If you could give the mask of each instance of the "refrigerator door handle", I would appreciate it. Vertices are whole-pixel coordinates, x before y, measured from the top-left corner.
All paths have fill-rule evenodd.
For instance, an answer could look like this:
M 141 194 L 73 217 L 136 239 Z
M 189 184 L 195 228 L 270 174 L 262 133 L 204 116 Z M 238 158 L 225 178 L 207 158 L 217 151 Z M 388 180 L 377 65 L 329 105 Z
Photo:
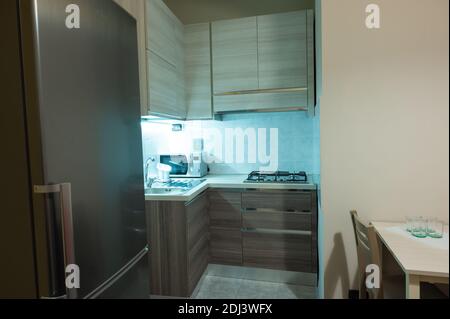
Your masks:
M 74 234 L 73 227 L 72 205 L 71 194 L 71 183 L 60 183 L 62 184 L 46 185 L 34 185 L 34 193 L 39 194 L 46 194 L 59 193 L 60 204 L 62 240 L 64 259 L 64 273 L 66 273 L 67 266 L 76 264 L 75 259 Z M 60 296 L 53 298 L 44 298 L 47 299 L 77 299 L 77 288 L 68 288 L 66 284 L 66 295 Z

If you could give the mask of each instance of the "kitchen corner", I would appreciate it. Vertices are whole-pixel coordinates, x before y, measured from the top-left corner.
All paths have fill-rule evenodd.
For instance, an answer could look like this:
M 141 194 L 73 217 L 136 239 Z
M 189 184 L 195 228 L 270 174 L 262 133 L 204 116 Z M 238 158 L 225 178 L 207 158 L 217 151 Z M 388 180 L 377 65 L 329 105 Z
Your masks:
M 176 188 L 157 188 L 163 185 L 157 183 L 156 187 L 147 190 L 163 190 L 146 196 L 146 212 L 149 225 L 149 241 L 153 248 L 150 260 L 152 272 L 151 293 L 156 296 L 189 297 L 202 296 L 202 287 L 205 276 L 210 276 L 232 280 L 297 285 L 302 292 L 316 287 L 318 283 L 318 225 L 317 176 L 302 173 L 274 172 L 253 172 L 249 175 L 236 174 L 220 175 L 208 175 L 200 179 L 174 179 L 169 184 L 179 185 L 198 184 L 192 188 L 180 193 Z
M 314 30 L 314 2 L 298 1 L 292 9 L 282 0 L 271 8 L 259 8 L 256 4 L 247 14 L 236 14 L 245 8 L 244 3 L 228 4 L 234 15 L 222 15 L 215 9 L 194 22 L 163 0 L 150 0 L 145 7 L 154 9 L 147 22 L 146 41 L 147 73 L 158 75 L 148 77 L 147 104 L 141 121 L 143 150 L 144 174 L 146 181 L 145 203 L 150 247 L 150 290 L 152 296 L 200 298 L 207 295 L 213 298 L 253 298 L 258 291 L 247 288 L 253 295 L 245 294 L 246 288 L 240 286 L 243 280 L 250 285 L 272 284 L 287 291 L 291 284 L 301 295 L 310 291 L 309 298 L 318 298 L 319 252 L 318 197 L 320 166 L 320 148 L 319 109 L 316 105 L 316 88 Z M 208 276 L 230 281 L 231 291 L 225 292 L 219 287 L 211 288 L 222 291 L 220 297 L 209 293 Z M 163 20 L 173 32 L 163 33 L 154 22 Z

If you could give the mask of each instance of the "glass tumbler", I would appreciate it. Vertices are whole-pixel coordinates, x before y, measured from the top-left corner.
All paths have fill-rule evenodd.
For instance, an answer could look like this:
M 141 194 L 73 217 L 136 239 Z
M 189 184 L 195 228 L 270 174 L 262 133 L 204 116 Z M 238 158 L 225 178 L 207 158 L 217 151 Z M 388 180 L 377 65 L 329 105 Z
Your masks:
M 422 217 L 417 217 L 413 219 L 411 231 L 412 235 L 419 238 L 423 238 L 427 237 L 427 220 Z
M 407 232 L 411 232 L 412 230 L 413 222 L 413 218 L 408 216 L 405 218 L 406 224 L 406 230 Z
M 428 220 L 427 227 L 427 235 L 432 238 L 441 238 L 443 237 L 444 223 L 435 218 L 432 218 Z

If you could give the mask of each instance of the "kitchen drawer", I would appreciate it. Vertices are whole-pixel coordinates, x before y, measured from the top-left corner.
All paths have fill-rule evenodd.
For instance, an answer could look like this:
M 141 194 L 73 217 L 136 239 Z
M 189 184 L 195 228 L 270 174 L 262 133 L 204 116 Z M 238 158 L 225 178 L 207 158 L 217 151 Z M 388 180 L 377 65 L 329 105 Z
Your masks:
M 282 211 L 307 212 L 311 212 L 313 207 L 312 202 L 312 192 L 306 191 L 274 191 L 257 190 L 253 191 L 247 191 L 242 194 L 242 208 L 251 208 L 256 209 L 260 208 L 271 209 Z
M 264 229 L 283 230 L 312 231 L 312 213 L 283 212 L 271 210 L 259 209 L 257 210 L 245 210 L 242 216 L 243 227 L 248 228 L 257 228 Z
M 216 264 L 222 264 L 242 266 L 242 234 L 240 229 L 219 228 L 215 227 L 210 227 L 210 262 Z
M 240 205 L 241 203 L 241 195 L 242 193 L 238 191 L 217 190 L 213 190 L 208 192 L 209 199 L 211 203 L 226 203 L 232 205 Z
M 308 234 L 281 233 L 266 231 L 243 231 L 243 266 L 301 272 L 313 272 L 312 253 L 312 237 Z

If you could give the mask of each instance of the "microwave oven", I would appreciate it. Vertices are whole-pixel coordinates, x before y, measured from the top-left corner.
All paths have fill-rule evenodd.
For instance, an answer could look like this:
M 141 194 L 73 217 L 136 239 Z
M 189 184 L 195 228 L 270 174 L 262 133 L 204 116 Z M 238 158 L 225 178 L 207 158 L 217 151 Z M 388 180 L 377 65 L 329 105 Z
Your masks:
M 193 153 L 188 156 L 184 155 L 159 155 L 159 162 L 166 165 L 171 166 L 170 177 L 175 178 L 200 178 L 206 176 L 208 172 L 208 168 L 207 164 L 203 161 L 203 157 L 201 152 L 197 153 Z

